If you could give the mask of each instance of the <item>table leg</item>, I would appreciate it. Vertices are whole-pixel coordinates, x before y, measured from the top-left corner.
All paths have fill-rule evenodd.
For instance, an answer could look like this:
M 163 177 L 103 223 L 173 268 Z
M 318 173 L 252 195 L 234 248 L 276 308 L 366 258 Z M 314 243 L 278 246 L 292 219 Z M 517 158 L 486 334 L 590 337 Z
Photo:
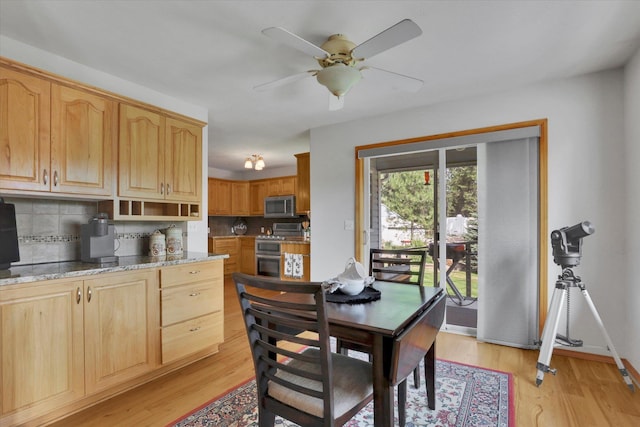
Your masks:
M 434 341 L 424 358 L 425 368 L 425 378 L 427 394 L 428 404 L 429 409 L 434 410 L 436 409 L 435 388 L 435 374 L 436 366 L 435 368 L 436 360 L 436 341 Z
M 388 377 L 384 371 L 383 350 L 383 338 L 379 335 L 375 335 L 373 345 L 373 369 L 374 403 L 374 423 L 376 427 L 392 427 L 394 424 L 394 400 L 393 387 L 390 383 Z

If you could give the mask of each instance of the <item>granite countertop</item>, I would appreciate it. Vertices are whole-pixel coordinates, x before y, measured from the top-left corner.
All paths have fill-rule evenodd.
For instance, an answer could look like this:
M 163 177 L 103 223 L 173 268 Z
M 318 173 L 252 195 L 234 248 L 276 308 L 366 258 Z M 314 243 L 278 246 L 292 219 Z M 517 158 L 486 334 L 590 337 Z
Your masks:
M 0 270 L 0 290 L 3 285 L 11 285 L 38 281 L 68 278 L 100 274 L 104 273 L 126 271 L 174 265 L 185 264 L 196 262 L 228 258 L 228 254 L 201 253 L 195 252 L 186 252 L 181 255 L 171 255 L 164 257 L 136 256 L 127 256 L 119 257 L 116 263 L 102 265 L 75 261 L 12 266 L 9 270 Z

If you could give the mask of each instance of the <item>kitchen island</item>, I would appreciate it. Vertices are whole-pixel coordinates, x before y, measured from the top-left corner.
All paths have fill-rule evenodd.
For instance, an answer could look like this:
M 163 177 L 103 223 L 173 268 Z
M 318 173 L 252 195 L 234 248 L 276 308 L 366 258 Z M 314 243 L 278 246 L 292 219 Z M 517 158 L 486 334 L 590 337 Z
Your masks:
M 103 266 L 76 262 L 67 262 L 17 266 L 0 273 L 0 377 L 2 381 L 0 415 L 0 425 L 42 425 L 82 409 L 217 352 L 224 339 L 223 259 L 228 258 L 227 254 L 186 253 L 182 256 L 163 258 L 141 257 L 120 257 L 117 263 Z

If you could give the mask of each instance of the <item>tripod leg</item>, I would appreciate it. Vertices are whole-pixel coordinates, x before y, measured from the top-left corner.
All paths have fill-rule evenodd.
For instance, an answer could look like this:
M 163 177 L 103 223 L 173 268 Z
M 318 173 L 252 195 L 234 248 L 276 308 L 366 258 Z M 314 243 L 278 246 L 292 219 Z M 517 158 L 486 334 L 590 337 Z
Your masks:
M 557 284 L 554 290 L 551 304 L 543 330 L 542 341 L 537 366 L 536 385 L 539 386 L 543 380 L 545 372 L 550 372 L 555 375 L 555 369 L 550 369 L 549 365 L 551 358 L 557 332 L 564 299 L 567 291 L 566 284 L 559 288 Z
M 625 382 L 631 391 L 635 391 L 631 378 L 628 373 L 621 361 L 598 313 L 596 308 L 587 291 L 584 287 L 581 287 L 581 291 L 584 296 L 601 331 L 606 341 L 608 347 Z

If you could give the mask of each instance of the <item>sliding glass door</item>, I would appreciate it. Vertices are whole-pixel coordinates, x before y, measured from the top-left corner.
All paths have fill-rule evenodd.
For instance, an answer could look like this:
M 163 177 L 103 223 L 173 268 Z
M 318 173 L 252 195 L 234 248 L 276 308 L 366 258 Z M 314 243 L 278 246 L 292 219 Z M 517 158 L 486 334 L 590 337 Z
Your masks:
M 480 140 L 473 138 L 435 141 L 432 149 L 411 150 L 406 147 L 379 155 L 374 151 L 360 153 L 364 160 L 365 216 L 366 229 L 362 255 L 368 254 L 368 248 L 387 244 L 380 222 L 388 215 L 380 200 L 385 198 L 384 180 L 394 173 L 424 174 L 423 188 L 414 187 L 416 191 L 433 192 L 432 203 L 428 208 L 434 212 L 432 229 L 414 218 L 400 218 L 410 222 L 411 232 L 405 236 L 416 236 L 419 230 L 424 240 L 408 237 L 397 239 L 394 244 L 414 246 L 423 241 L 422 247 L 429 250 L 431 274 L 427 274 L 425 284 L 443 287 L 449 295 L 450 303 L 447 308 L 446 327 L 459 332 L 476 334 L 479 340 L 533 349 L 539 333 L 540 246 L 539 161 L 539 139 L 535 129 L 521 138 L 511 139 L 512 134 L 491 136 Z M 405 200 L 415 204 L 415 194 Z

